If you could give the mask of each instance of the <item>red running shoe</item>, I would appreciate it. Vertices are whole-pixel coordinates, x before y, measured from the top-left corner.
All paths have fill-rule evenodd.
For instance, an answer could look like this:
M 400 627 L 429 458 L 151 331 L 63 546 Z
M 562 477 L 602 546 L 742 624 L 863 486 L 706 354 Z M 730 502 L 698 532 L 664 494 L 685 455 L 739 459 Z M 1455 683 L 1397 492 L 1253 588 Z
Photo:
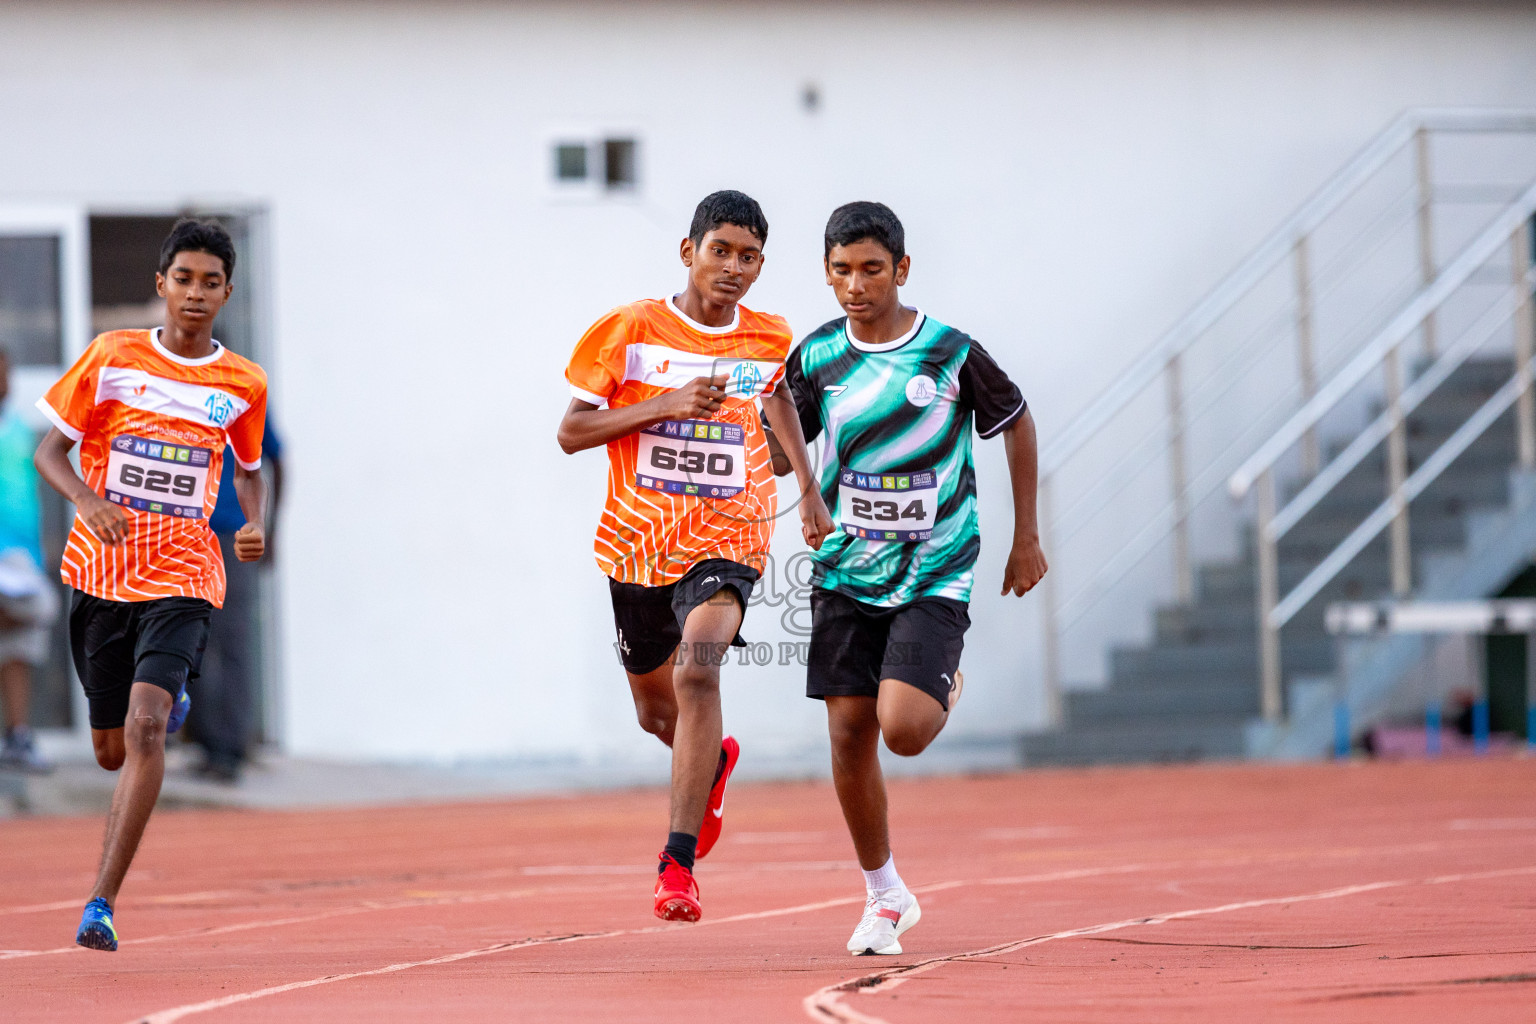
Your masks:
M 656 916 L 663 920 L 697 922 L 702 916 L 698 885 L 691 872 L 664 853 L 660 857 L 662 868 L 656 884 L 654 911 Z
M 726 736 L 721 744 L 725 760 L 724 767 L 712 788 L 698 838 L 695 858 L 702 858 L 710 851 L 719 838 L 722 830 L 725 793 L 728 781 L 739 759 L 740 749 L 738 741 L 734 737 Z

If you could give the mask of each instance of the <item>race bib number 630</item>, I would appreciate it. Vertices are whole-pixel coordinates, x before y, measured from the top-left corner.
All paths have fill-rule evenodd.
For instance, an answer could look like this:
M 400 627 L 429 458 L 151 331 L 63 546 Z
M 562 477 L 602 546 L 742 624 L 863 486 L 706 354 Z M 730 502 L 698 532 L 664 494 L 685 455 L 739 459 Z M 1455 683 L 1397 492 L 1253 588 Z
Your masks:
M 746 481 L 744 429 L 738 424 L 701 420 L 666 421 L 640 431 L 636 479 L 636 486 L 667 493 L 712 498 L 729 498 L 744 490 Z

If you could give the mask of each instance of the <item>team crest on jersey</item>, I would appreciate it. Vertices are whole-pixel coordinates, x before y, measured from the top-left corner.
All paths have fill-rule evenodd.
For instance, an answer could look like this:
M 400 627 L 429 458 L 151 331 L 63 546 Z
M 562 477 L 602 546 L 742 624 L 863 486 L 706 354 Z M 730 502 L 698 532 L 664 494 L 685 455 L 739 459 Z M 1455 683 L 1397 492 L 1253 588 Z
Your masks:
M 731 375 L 728 392 L 740 396 L 749 396 L 754 395 L 762 381 L 762 374 L 754 362 L 742 362 L 737 364 Z
M 908 401 L 913 405 L 919 408 L 928 407 L 937 397 L 938 393 L 936 383 L 932 378 L 924 374 L 919 374 L 909 379 L 905 390 Z
M 208 395 L 205 404 L 209 421 L 215 426 L 224 427 L 232 417 L 235 411 L 234 403 L 230 396 L 222 392 L 215 391 Z

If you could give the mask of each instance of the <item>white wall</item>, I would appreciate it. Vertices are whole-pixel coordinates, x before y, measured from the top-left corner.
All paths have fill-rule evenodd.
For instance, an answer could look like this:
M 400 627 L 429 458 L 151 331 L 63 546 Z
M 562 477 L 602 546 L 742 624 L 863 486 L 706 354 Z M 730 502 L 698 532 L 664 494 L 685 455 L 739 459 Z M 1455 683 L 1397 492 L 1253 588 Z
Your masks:
M 1510 6 L 1057 4 L 879 5 L 179 4 L 0 6 L 0 199 L 76 199 L 102 211 L 236 197 L 271 209 L 276 409 L 291 443 L 291 501 L 283 554 L 287 740 L 294 752 L 409 757 L 647 754 L 655 744 L 635 728 L 615 658 L 605 586 L 589 555 L 605 472 L 601 453 L 563 457 L 552 436 L 567 397 L 560 372 L 580 330 L 611 305 L 680 288 L 675 250 L 697 198 L 716 187 L 740 187 L 762 200 L 772 224 L 766 272 L 747 304 L 783 313 L 804 332 L 837 312 L 819 274 L 820 225 L 836 203 L 879 197 L 904 216 L 915 264 L 908 299 L 980 338 L 1020 382 L 1047 436 L 1388 119 L 1410 105 L 1536 105 L 1536 14 Z M 1000 446 L 977 446 L 985 538 L 966 665 L 972 682 L 955 731 L 1009 729 L 1037 720 L 1039 701 L 1031 604 L 996 597 L 1009 520 Z M 546 190 L 549 132 L 570 125 L 635 129 L 642 140 L 643 193 L 635 202 L 554 202 Z M 803 698 L 795 666 L 726 670 L 728 725 L 761 750 L 813 744 L 822 709 Z M 783 640 L 776 613 L 754 610 L 744 630 L 751 639 Z M 811 115 L 799 103 L 805 82 L 819 86 L 823 106 Z M 778 537 L 781 556 L 797 548 L 792 517 Z

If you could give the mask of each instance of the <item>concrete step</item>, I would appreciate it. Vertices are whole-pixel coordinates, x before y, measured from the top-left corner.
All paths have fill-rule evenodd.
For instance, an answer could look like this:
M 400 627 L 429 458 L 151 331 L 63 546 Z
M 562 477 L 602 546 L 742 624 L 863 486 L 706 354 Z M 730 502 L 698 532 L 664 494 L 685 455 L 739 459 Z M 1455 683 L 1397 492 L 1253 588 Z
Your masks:
M 1246 728 L 1258 718 L 1258 672 L 1253 527 L 1243 527 L 1242 558 L 1197 565 L 1197 602 L 1156 608 L 1154 640 L 1150 645 L 1112 649 L 1109 687 L 1067 692 L 1065 729 L 1023 737 L 1019 753 L 1025 765 L 1156 762 L 1244 757 Z M 1515 459 L 1512 417 L 1506 415 L 1439 477 L 1409 509 L 1415 579 L 1423 579 L 1424 564 L 1465 548 L 1469 522 L 1481 511 L 1503 508 L 1510 500 L 1509 470 Z M 1281 541 L 1279 573 L 1282 594 L 1291 590 L 1380 504 L 1386 493 L 1384 446 L 1379 446 Z M 1322 626 L 1323 608 L 1335 599 L 1369 600 L 1389 594 L 1388 540 L 1384 533 L 1367 546 L 1281 633 L 1281 656 L 1287 680 L 1331 679 L 1339 647 Z M 1485 360 L 1467 364 L 1420 407 L 1409 421 L 1410 471 L 1422 464 L 1510 376 L 1510 360 Z M 1301 490 L 1298 482 L 1285 489 L 1292 496 Z
M 1257 678 L 1258 668 L 1255 643 L 1170 644 L 1141 648 L 1118 648 L 1111 651 L 1111 686 L 1117 688 L 1149 687 L 1159 689 L 1178 686 L 1189 680 L 1248 680 Z M 1330 671 L 1334 665 L 1335 650 L 1332 641 L 1325 638 L 1288 643 L 1282 646 L 1282 659 L 1288 671 L 1317 673 Z
M 1163 606 L 1154 610 L 1154 636 L 1157 642 L 1200 643 L 1235 635 L 1248 638 L 1256 631 L 1256 610 L 1252 600 L 1244 604 L 1225 602 L 1206 604 Z
M 1159 687 L 1128 687 L 1113 685 L 1100 690 L 1065 693 L 1067 722 L 1075 729 L 1107 722 L 1126 720 L 1186 719 L 1192 716 L 1215 714 L 1238 716 L 1259 714 L 1260 706 L 1256 672 L 1252 679 L 1227 678 L 1184 682 L 1176 686 Z
M 1369 545 L 1322 589 L 1321 598 L 1337 600 L 1368 600 L 1385 595 L 1390 584 L 1390 570 L 1386 553 L 1386 532 Z M 1230 603 L 1252 604 L 1255 600 L 1256 570 L 1250 563 L 1222 563 L 1197 569 L 1197 600 L 1203 605 Z M 1280 593 L 1287 594 L 1317 566 L 1318 559 L 1282 560 L 1279 569 Z M 1428 560 L 1459 550 L 1459 546 L 1433 547 L 1415 545 L 1412 553 L 1414 579 L 1421 577 Z
M 1463 382 L 1484 380 L 1497 382 L 1507 379 L 1513 370 L 1513 358 L 1492 354 L 1470 357 L 1456 369 L 1448 380 L 1447 385 Z M 1410 369 L 1412 379 L 1418 379 L 1432 364 L 1433 360 L 1422 359 L 1415 362 Z
M 1515 462 L 1512 452 L 1508 457 L 1490 461 L 1486 465 L 1469 463 L 1459 459 L 1435 480 L 1416 503 L 1435 498 L 1458 497 L 1463 504 L 1501 504 L 1506 501 L 1508 472 Z M 1385 499 L 1387 491 L 1385 471 L 1364 471 L 1357 468 L 1331 489 L 1308 514 L 1308 518 L 1315 516 L 1352 516 L 1361 518 Z M 1292 498 L 1302 490 L 1299 485 L 1289 493 Z
M 1256 569 L 1251 562 L 1223 562 L 1199 567 L 1197 574 L 1197 596 L 1202 604 L 1230 603 L 1235 602 L 1251 605 L 1255 599 Z M 1382 590 L 1390 584 L 1390 573 L 1386 557 L 1385 540 L 1378 539 L 1373 546 L 1367 546 L 1328 587 L 1353 600 L 1355 592 L 1367 596 Z M 1278 575 L 1282 594 L 1291 591 L 1316 565 L 1316 559 L 1299 561 L 1289 560 L 1280 562 Z
M 1247 602 L 1164 607 L 1155 610 L 1154 645 L 1189 644 L 1254 643 L 1257 632 L 1257 611 L 1251 595 Z M 1305 610 L 1289 622 L 1282 633 L 1282 643 L 1306 640 L 1321 640 L 1327 637 L 1321 609 L 1313 613 Z
M 1409 417 L 1410 433 L 1418 436 L 1435 437 L 1447 437 L 1488 401 L 1494 392 L 1490 390 L 1485 393 L 1481 391 L 1460 393 L 1443 397 L 1437 396 L 1420 405 Z M 1495 436 L 1502 432 L 1515 430 L 1513 412 L 1506 411 L 1489 427 L 1484 436 Z
M 1279 553 L 1282 561 L 1307 561 L 1315 565 L 1329 554 L 1358 527 L 1365 517 L 1338 519 L 1309 518 L 1297 524 L 1279 540 Z M 1463 515 L 1427 514 L 1415 515 L 1415 509 L 1409 508 L 1410 545 L 1415 548 L 1438 549 L 1461 546 L 1465 541 L 1465 519 Z M 1384 544 L 1385 532 L 1377 541 Z M 1387 552 L 1384 546 L 1380 554 L 1384 558 Z
M 1152 721 L 1111 722 L 1080 729 L 1072 729 L 1024 735 L 1020 742 L 1020 761 L 1025 766 L 1058 766 L 1112 763 L 1163 763 L 1242 758 L 1245 752 L 1245 728 L 1249 716 L 1206 715 L 1168 722 Z

